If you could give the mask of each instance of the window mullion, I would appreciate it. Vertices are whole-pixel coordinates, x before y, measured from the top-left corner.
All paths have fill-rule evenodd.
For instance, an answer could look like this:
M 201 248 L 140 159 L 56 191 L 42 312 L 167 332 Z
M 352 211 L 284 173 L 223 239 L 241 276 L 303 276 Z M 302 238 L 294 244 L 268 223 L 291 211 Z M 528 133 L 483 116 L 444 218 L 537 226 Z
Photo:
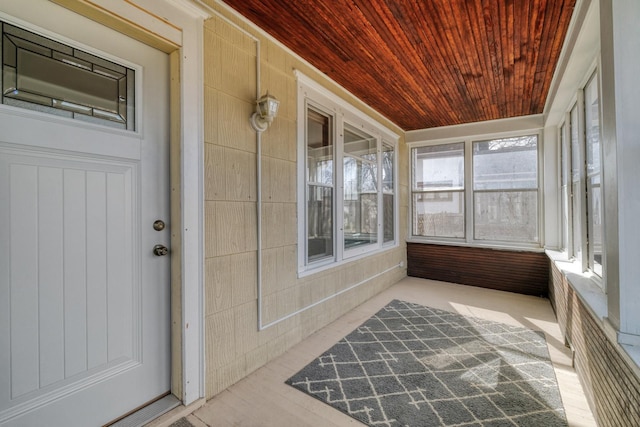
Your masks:
M 578 92 L 577 106 L 578 122 L 579 154 L 580 171 L 579 176 L 579 187 L 580 191 L 579 198 L 579 208 L 581 243 L 580 251 L 581 255 L 579 261 L 581 265 L 581 271 L 588 271 L 588 254 L 587 211 L 587 205 L 586 194 L 587 190 L 586 181 L 586 169 L 587 165 L 586 158 L 586 134 L 584 100 L 584 91 Z
M 336 158 L 335 165 L 335 174 L 336 178 L 335 185 L 334 216 L 335 220 L 334 227 L 334 247 L 337 261 L 344 259 L 344 118 L 343 114 L 336 114 L 335 120 L 334 139 L 336 141 L 335 154 Z
M 566 188 L 562 190 L 566 192 L 566 201 L 565 205 L 566 210 L 565 214 L 567 223 L 564 226 L 567 239 L 566 244 L 567 255 L 570 260 L 575 255 L 574 248 L 573 225 L 573 188 L 571 176 L 572 155 L 571 148 L 571 134 L 570 121 L 571 115 L 568 110 L 565 115 L 565 124 L 562 130 L 564 131 L 562 136 L 564 145 L 561 149 L 564 149 L 565 156 L 562 167 L 565 168 L 565 182 L 562 183 Z
M 382 173 L 383 161 L 382 138 L 378 136 L 376 139 L 377 143 L 377 164 L 376 179 L 377 201 L 377 233 L 378 237 L 376 246 L 379 247 L 383 246 L 384 242 L 384 232 L 383 228 L 384 218 L 383 191 Z
M 474 237 L 474 199 L 473 176 L 473 163 L 472 140 L 465 140 L 464 157 L 464 189 L 465 201 L 464 205 L 465 233 L 465 239 L 467 243 L 471 243 L 475 240 Z

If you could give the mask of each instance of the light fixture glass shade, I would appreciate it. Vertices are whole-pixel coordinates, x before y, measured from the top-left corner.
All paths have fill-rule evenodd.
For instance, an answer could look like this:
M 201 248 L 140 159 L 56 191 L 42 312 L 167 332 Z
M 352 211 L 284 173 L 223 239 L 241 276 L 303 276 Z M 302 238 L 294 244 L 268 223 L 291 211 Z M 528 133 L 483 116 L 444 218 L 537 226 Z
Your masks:
M 251 124 L 254 129 L 259 132 L 266 130 L 276 116 L 279 108 L 279 101 L 267 92 L 267 93 L 260 98 L 256 103 L 256 112 L 251 117 Z

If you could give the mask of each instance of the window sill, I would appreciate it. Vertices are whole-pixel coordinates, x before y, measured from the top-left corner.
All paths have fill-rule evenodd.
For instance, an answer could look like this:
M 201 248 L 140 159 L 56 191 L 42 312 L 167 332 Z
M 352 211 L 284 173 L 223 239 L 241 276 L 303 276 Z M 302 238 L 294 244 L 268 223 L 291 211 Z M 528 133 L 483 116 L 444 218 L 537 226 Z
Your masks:
M 315 264 L 308 265 L 299 269 L 297 273 L 298 280 L 299 279 L 329 270 L 340 267 L 346 264 L 382 253 L 390 250 L 397 249 L 400 245 L 397 243 L 387 243 L 384 245 L 376 249 L 367 251 L 360 254 L 348 257 L 338 261 L 332 260 Z
M 601 286 L 601 278 L 590 272 L 582 272 L 579 264 L 575 261 L 567 259 L 567 253 L 551 250 L 544 251 L 550 259 L 567 278 L 568 281 L 594 317 L 603 322 L 608 315 L 607 298 Z

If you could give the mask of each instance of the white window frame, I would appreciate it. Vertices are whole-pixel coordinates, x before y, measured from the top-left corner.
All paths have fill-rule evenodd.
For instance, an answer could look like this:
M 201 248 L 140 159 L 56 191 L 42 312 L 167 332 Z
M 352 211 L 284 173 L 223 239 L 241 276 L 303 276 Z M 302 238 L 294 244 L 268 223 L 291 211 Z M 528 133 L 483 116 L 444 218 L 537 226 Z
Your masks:
M 571 146 L 570 123 L 570 113 L 566 112 L 563 120 L 558 126 L 558 152 L 559 166 L 558 170 L 560 218 L 560 234 L 561 232 L 560 245 L 561 249 L 569 260 L 574 254 L 573 231 L 572 233 L 573 221 L 572 188 L 571 169 Z M 563 177 L 566 172 L 567 182 L 563 182 Z
M 298 273 L 299 277 L 314 273 L 397 246 L 399 241 L 398 212 L 398 146 L 399 136 L 296 69 L 295 73 L 298 88 L 297 105 L 298 177 Z M 307 148 L 306 135 L 306 114 L 309 106 L 333 117 L 334 164 L 333 241 L 333 256 L 312 262 L 307 262 L 307 201 L 306 152 Z M 344 164 L 344 131 L 345 125 L 361 130 L 377 140 L 377 160 L 378 164 L 377 195 L 378 216 L 377 227 L 377 239 L 374 243 L 348 249 L 344 248 L 344 232 L 343 228 L 344 218 L 343 206 L 344 192 Z M 392 241 L 384 242 L 382 167 L 382 153 L 383 143 L 394 149 L 393 170 L 393 195 L 394 237 Z
M 595 80 L 597 86 L 599 101 L 599 108 L 600 134 L 603 120 L 602 107 L 601 78 L 600 65 L 596 62 L 591 66 L 578 87 L 577 93 L 568 106 L 564 121 L 558 125 L 559 132 L 565 124 L 566 140 L 569 151 L 568 160 L 562 159 L 561 168 L 559 178 L 561 180 L 564 167 L 568 168 L 569 178 L 569 196 L 572 200 L 570 204 L 570 214 L 567 221 L 561 217 L 563 231 L 568 230 L 568 239 L 567 248 L 563 248 L 566 252 L 567 257 L 574 262 L 580 272 L 590 274 L 596 284 L 605 292 L 605 271 L 604 261 L 601 265 L 601 272 L 597 271 L 590 265 L 589 244 L 590 237 L 589 232 L 588 216 L 591 208 L 587 199 L 586 131 L 585 102 L 585 91 L 588 84 Z M 580 167 L 578 181 L 573 180 L 572 167 L 573 155 L 571 145 L 571 128 L 572 124 L 571 113 L 575 107 L 577 114 L 577 121 L 579 152 L 578 160 Z M 603 175 L 603 156 L 602 151 L 603 141 L 601 133 L 600 138 L 600 174 Z M 606 245 L 602 244 L 602 257 L 605 258 Z M 606 212 L 603 208 L 601 212 L 603 225 Z M 573 191 L 575 184 L 581 191 L 577 194 Z M 604 228 L 602 239 L 604 244 L 605 239 Z M 604 201 L 604 193 L 601 197 Z M 575 205 L 573 201 L 578 199 Z M 578 206 L 578 212 L 574 207 Z
M 578 171 L 577 179 L 574 175 L 573 163 L 577 161 L 580 165 L 584 166 L 584 110 L 583 105 L 582 92 L 580 91 L 570 106 L 567 113 L 569 118 L 569 141 L 571 162 L 569 171 L 570 175 L 569 183 L 571 187 L 572 213 L 572 218 L 571 222 L 572 246 L 571 251 L 572 259 L 579 264 L 580 271 L 584 272 L 587 269 L 585 253 L 586 247 L 586 192 L 582 190 L 584 187 L 584 167 L 580 167 Z M 573 127 L 577 128 L 578 148 L 576 153 L 573 149 Z M 576 119 L 577 123 L 573 124 L 573 112 L 575 108 L 576 114 Z M 581 190 L 576 194 L 575 187 Z
M 543 215 L 544 211 L 543 198 L 543 128 L 534 128 L 507 132 L 483 134 L 410 143 L 408 152 L 410 168 L 409 175 L 410 194 L 409 201 L 410 207 L 408 213 L 408 241 L 418 243 L 445 244 L 451 245 L 515 249 L 534 251 L 542 251 L 544 246 L 544 230 Z M 479 239 L 474 238 L 475 217 L 474 210 L 473 161 L 473 143 L 488 140 L 526 136 L 537 135 L 537 204 L 538 242 L 534 243 Z M 446 237 L 432 237 L 413 235 L 413 176 L 414 172 L 413 155 L 413 149 L 425 146 L 443 145 L 453 143 L 464 143 L 464 204 L 465 234 L 464 238 Z
M 411 200 L 411 210 L 409 214 L 409 235 L 413 237 L 427 239 L 432 239 L 436 240 L 443 239 L 455 241 L 463 241 L 465 236 L 469 233 L 466 215 L 467 200 L 466 183 L 466 176 L 470 166 L 466 164 L 468 147 L 463 140 L 440 143 L 412 145 L 409 151 L 410 158 L 411 172 L 409 188 L 409 197 Z M 416 167 L 415 161 L 412 150 L 424 147 L 447 146 L 462 145 L 463 163 L 464 172 L 463 173 L 462 188 L 455 187 L 446 190 L 438 189 L 432 190 L 418 189 L 414 188 L 414 171 Z M 419 194 L 432 194 L 435 200 L 436 194 L 451 193 L 453 200 L 457 195 L 461 195 L 460 197 L 463 201 L 463 208 L 462 213 L 464 221 L 462 232 L 464 237 L 442 236 L 427 236 L 413 235 L 414 226 L 413 207 L 415 196 Z
M 590 75 L 582 89 L 583 95 L 583 103 L 585 126 L 584 139 L 583 143 L 584 147 L 585 159 L 584 165 L 585 169 L 584 174 L 585 179 L 586 207 L 585 205 L 587 219 L 586 228 L 587 237 L 586 246 L 587 269 L 596 275 L 601 278 L 603 274 L 604 238 L 604 209 L 602 205 L 604 198 L 602 182 L 603 174 L 603 165 L 602 161 L 603 157 L 602 149 L 603 145 L 603 140 L 601 131 L 603 114 L 601 108 L 602 102 L 600 78 L 599 68 L 596 68 Z M 588 87 L 591 83 L 595 84 L 598 102 L 598 153 L 600 182 L 601 202 L 599 215 L 601 222 L 601 260 L 599 264 L 599 269 L 596 269 L 595 256 L 595 239 L 591 234 L 595 234 L 593 221 L 591 218 L 595 215 L 590 198 L 594 193 L 590 188 L 589 182 L 590 178 L 586 156 L 588 147 L 587 136 L 588 131 L 587 124 L 587 99 L 586 92 Z
M 384 184 L 382 178 L 382 169 L 380 169 L 379 180 L 381 189 L 379 193 L 379 206 L 381 206 L 384 214 L 384 196 L 390 194 L 393 196 L 393 239 L 389 241 L 385 242 L 384 229 L 384 215 L 380 222 L 382 230 L 382 239 L 381 243 L 384 247 L 391 246 L 396 246 L 398 241 L 399 223 L 398 212 L 397 208 L 398 202 L 398 181 L 397 183 L 398 175 L 398 146 L 397 141 L 395 142 L 384 137 L 383 137 L 381 146 L 382 150 L 380 162 L 383 161 L 384 147 L 387 146 L 393 149 L 393 185 L 391 191 L 385 191 Z

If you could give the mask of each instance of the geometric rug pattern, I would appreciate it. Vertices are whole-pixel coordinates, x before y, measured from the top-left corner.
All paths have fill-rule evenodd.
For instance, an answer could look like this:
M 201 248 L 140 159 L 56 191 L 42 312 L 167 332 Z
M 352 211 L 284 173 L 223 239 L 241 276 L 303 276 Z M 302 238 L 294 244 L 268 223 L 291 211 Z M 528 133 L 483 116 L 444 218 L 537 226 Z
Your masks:
M 290 385 L 324 402 L 369 426 L 408 427 L 443 426 L 472 427 L 524 426 L 531 427 L 555 427 L 568 426 L 543 332 L 461 315 L 395 299 L 359 327 L 286 381 Z

